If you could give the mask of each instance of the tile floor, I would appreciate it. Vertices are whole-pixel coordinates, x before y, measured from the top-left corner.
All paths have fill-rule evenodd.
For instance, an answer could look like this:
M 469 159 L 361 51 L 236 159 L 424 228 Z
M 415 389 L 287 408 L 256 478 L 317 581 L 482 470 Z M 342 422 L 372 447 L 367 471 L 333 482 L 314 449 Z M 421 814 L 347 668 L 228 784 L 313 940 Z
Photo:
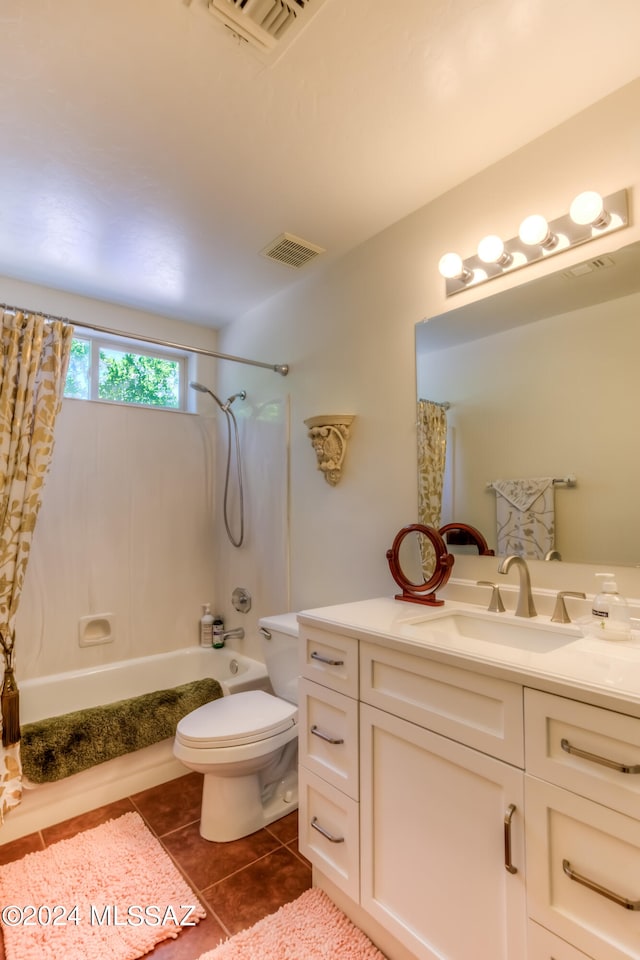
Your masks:
M 298 826 L 297 810 L 248 837 L 227 843 L 207 842 L 199 836 L 199 821 L 202 775 L 190 773 L 168 784 L 157 786 L 19 839 L 0 846 L 0 864 L 8 862 L 130 811 L 137 811 L 173 859 L 207 911 L 207 917 L 196 926 L 182 931 L 177 939 L 166 941 L 144 956 L 158 960 L 194 960 L 229 936 L 243 929 L 297 897 L 312 885 L 310 863 L 299 853 L 297 843 Z M 5 960 L 4 948 L 0 941 L 0 960 Z

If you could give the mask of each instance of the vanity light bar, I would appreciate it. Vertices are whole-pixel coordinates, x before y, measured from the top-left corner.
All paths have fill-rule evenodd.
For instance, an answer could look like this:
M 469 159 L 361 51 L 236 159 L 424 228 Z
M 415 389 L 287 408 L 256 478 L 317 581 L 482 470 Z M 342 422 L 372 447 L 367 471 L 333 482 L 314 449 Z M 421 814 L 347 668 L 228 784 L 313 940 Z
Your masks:
M 525 218 L 520 225 L 518 236 L 506 241 L 495 235 L 486 236 L 479 242 L 477 255 L 462 259 L 457 253 L 447 253 L 439 261 L 439 271 L 446 281 L 446 297 L 541 260 L 628 226 L 628 204 L 626 188 L 602 198 L 596 191 L 587 191 L 577 196 L 572 202 L 569 213 L 549 222 L 538 213 Z

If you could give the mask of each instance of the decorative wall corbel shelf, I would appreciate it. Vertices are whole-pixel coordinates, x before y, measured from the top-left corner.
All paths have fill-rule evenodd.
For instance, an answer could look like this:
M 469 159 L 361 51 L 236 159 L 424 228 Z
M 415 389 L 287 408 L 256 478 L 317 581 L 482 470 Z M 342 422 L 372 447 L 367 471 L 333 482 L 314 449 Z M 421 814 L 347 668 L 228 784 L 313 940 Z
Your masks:
M 326 482 L 335 487 L 341 478 L 341 472 L 346 452 L 346 445 L 350 435 L 350 426 L 354 419 L 354 415 L 320 415 L 306 419 L 304 423 L 308 428 L 308 434 L 317 457 L 319 470 L 323 472 Z

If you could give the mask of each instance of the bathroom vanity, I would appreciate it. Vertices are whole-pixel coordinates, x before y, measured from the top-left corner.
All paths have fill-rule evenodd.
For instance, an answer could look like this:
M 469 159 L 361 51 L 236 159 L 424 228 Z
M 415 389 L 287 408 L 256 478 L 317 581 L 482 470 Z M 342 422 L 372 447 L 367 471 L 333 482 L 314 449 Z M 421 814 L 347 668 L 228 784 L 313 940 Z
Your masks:
M 313 864 L 315 879 L 392 960 L 627 960 L 640 957 L 640 638 L 617 643 L 583 637 L 577 625 L 489 613 L 480 604 L 448 600 L 438 609 L 384 598 L 305 611 L 300 616 L 300 848 Z

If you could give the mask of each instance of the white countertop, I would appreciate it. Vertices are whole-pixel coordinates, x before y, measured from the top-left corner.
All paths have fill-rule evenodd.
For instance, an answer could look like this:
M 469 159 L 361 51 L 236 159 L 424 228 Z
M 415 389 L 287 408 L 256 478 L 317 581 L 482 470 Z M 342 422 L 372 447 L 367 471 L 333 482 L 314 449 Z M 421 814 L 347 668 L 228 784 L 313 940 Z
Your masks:
M 426 657 L 467 667 L 476 671 L 640 717 L 640 633 L 634 630 L 630 640 L 611 641 L 583 636 L 578 624 L 552 624 L 548 615 L 529 618 L 516 617 L 513 613 L 489 613 L 480 605 L 447 599 L 442 606 L 436 607 L 383 597 L 301 611 L 298 616 L 301 625 L 311 625 Z M 452 632 L 438 631 L 438 620 L 453 614 L 471 614 L 475 619 L 499 624 L 495 632 L 506 635 L 505 626 L 512 625 L 518 639 L 515 643 L 477 639 Z

